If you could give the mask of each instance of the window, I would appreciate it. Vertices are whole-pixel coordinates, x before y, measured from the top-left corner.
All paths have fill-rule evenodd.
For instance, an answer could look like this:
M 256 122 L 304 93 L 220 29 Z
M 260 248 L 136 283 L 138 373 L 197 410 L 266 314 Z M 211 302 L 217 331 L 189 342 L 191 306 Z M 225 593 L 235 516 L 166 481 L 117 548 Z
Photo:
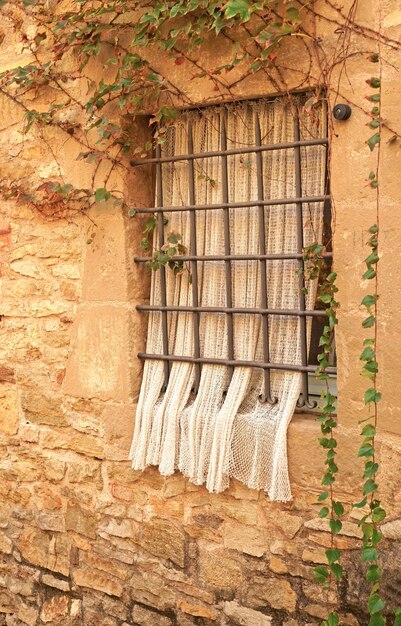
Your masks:
M 323 240 L 328 204 L 326 165 L 326 112 L 322 105 L 313 118 L 300 114 L 305 98 L 301 96 L 287 100 L 280 98 L 220 106 L 182 113 L 176 123 L 167 130 L 165 143 L 157 147 L 155 157 L 139 163 L 153 163 L 156 171 L 156 207 L 139 211 L 157 215 L 155 247 L 161 249 L 169 232 L 179 232 L 189 252 L 180 258 L 190 269 L 177 276 L 164 266 L 152 276 L 151 303 L 137 308 L 149 314 L 147 352 L 139 355 L 145 362 L 131 455 L 135 469 L 157 464 L 164 475 L 179 469 L 197 484 L 205 483 L 211 492 L 227 488 L 230 475 L 253 487 L 266 489 L 272 499 L 286 500 L 291 497 L 287 471 L 286 431 L 296 406 L 311 406 L 308 378 L 318 364 L 311 362 L 314 325 L 323 312 L 314 310 L 317 284 L 306 284 L 302 275 L 304 245 Z

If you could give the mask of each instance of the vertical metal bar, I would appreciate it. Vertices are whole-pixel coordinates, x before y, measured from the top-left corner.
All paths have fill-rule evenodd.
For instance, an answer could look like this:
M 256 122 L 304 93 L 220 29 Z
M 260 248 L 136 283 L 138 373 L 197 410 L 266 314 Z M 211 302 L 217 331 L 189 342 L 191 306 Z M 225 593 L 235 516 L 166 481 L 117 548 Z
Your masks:
M 265 234 L 265 208 L 263 204 L 258 204 L 258 219 L 259 255 L 266 255 Z M 261 308 L 268 309 L 267 283 L 267 270 L 266 259 L 259 259 L 260 269 L 261 293 Z M 261 318 L 262 326 L 263 348 L 263 359 L 265 363 L 270 363 L 269 334 L 269 322 L 267 314 L 262 314 Z M 263 170 L 262 151 L 255 152 L 256 162 L 257 181 L 258 195 L 258 200 L 264 201 Z M 277 402 L 277 398 L 271 398 L 271 389 L 270 370 L 265 368 L 263 372 L 264 380 L 264 392 L 260 397 L 260 401 L 274 404 Z M 257 112 L 255 112 L 255 147 L 261 146 L 261 135 L 259 118 Z
M 190 263 L 191 271 L 193 307 L 199 307 L 197 260 L 192 260 Z M 196 200 L 195 195 L 195 176 L 194 165 L 195 161 L 189 158 L 188 163 L 189 199 L 189 204 L 193 206 Z M 193 325 L 194 349 L 194 354 L 195 358 L 200 358 L 200 346 L 199 323 L 199 312 L 195 311 L 192 313 Z M 196 211 L 190 211 L 190 255 L 197 256 L 196 226 Z M 188 155 L 193 155 L 193 131 L 191 121 L 188 126 Z M 196 394 L 199 387 L 201 371 L 201 365 L 195 362 L 195 375 L 194 390 Z
M 156 163 L 156 207 L 163 207 L 163 202 L 162 168 L 162 163 Z M 169 355 L 168 328 L 167 311 L 162 310 L 161 314 L 162 318 L 162 335 L 163 355 Z M 162 265 L 160 267 L 160 280 L 161 302 L 163 307 L 167 306 L 166 268 Z M 164 214 L 160 211 L 157 215 L 157 220 L 159 244 L 160 250 L 164 244 Z M 170 365 L 168 360 L 164 360 L 164 384 L 163 391 L 167 388 L 169 377 Z M 156 146 L 156 157 L 160 159 L 161 153 L 161 149 L 159 143 Z
M 224 237 L 224 245 L 225 255 L 231 255 L 230 228 L 230 208 L 223 208 L 223 215 Z M 234 325 L 232 313 L 227 313 L 226 316 L 228 348 L 228 360 L 234 360 Z M 228 165 L 227 155 L 225 154 L 221 157 L 222 161 L 222 197 L 223 203 L 229 203 Z M 225 260 L 226 296 L 226 308 L 233 308 L 231 261 Z M 227 149 L 226 112 L 223 111 L 222 116 L 221 143 L 221 149 L 224 153 Z M 230 382 L 234 370 L 231 366 L 228 371 Z
M 297 197 L 302 197 L 302 182 L 301 159 L 301 149 L 299 145 L 294 146 L 295 168 L 295 185 Z M 301 351 L 301 362 L 302 366 L 307 366 L 307 327 L 306 316 L 299 316 Z M 297 225 L 297 252 L 302 253 L 304 245 L 303 214 L 303 207 L 302 203 L 296 203 Z M 305 405 L 309 408 L 313 408 L 316 403 L 310 403 L 309 396 L 308 373 L 305 371 L 301 373 L 302 379 L 302 392 L 297 404 L 298 407 L 304 407 Z M 298 261 L 299 269 L 299 308 L 302 312 L 306 310 L 305 295 L 304 261 L 301 257 Z M 294 142 L 300 141 L 300 131 L 298 114 L 294 114 Z

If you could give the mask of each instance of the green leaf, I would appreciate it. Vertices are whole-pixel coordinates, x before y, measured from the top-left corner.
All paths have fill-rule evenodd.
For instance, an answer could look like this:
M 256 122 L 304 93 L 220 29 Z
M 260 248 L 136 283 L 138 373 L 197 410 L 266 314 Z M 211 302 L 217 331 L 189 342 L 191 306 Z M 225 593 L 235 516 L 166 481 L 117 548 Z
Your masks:
M 395 617 L 394 626 L 401 626 L 401 610 L 400 608 L 396 608 L 395 611 Z
M 378 594 L 373 594 L 369 599 L 368 604 L 369 612 L 373 615 L 380 612 L 384 609 L 385 604 Z
M 337 501 L 333 502 L 333 509 L 336 515 L 340 517 L 341 516 L 344 514 L 344 507 L 341 502 Z
M 324 518 L 328 516 L 329 512 L 329 508 L 327 507 L 322 507 L 319 512 L 319 516 L 320 518 Z
M 369 626 L 385 626 L 386 622 L 383 616 L 380 613 L 376 613 L 378 614 L 375 614 L 370 617 Z
M 338 563 L 333 563 L 330 565 L 330 569 L 334 576 L 338 579 L 340 579 L 341 578 L 343 573 L 343 569 L 341 565 Z
M 373 479 L 368 479 L 365 483 L 363 489 L 363 494 L 366 495 L 373 493 L 377 490 L 378 486 L 374 481 Z
M 314 576 L 316 580 L 316 581 L 321 583 L 326 582 L 329 576 L 329 572 L 326 566 L 317 566 L 313 571 Z
M 371 151 L 373 151 L 378 143 L 380 143 L 381 138 L 379 132 L 375 132 L 367 141 L 368 145 Z
M 368 265 L 375 264 L 379 261 L 379 257 L 377 253 L 376 252 L 372 252 L 365 260 L 365 263 Z
M 337 534 L 341 531 L 342 527 L 342 522 L 339 520 L 337 520 L 331 519 L 329 523 L 330 527 L 331 530 L 333 534 Z
M 376 429 L 374 425 L 370 424 L 366 424 L 362 430 L 361 433 L 362 436 L 369 437 L 374 437 L 376 434 Z
M 357 508 L 359 509 L 365 507 L 367 503 L 367 499 L 366 497 L 364 498 L 360 502 L 352 504 L 353 508 Z
M 377 551 L 374 547 L 366 546 L 362 548 L 361 557 L 362 562 L 372 562 L 377 560 L 378 558 L 378 553 Z
M 109 192 L 104 188 L 97 188 L 95 192 L 95 201 L 98 202 L 106 201 L 111 197 L 111 193 Z
M 382 573 L 381 569 L 379 565 L 370 565 L 367 570 L 366 573 L 366 580 L 370 582 L 375 582 L 381 579 L 382 575 Z
M 289 7 L 286 11 L 286 19 L 291 22 L 296 23 L 300 21 L 300 16 L 299 11 L 296 7 L 292 6 L 293 7 Z
M 386 511 L 382 508 L 380 506 L 376 506 L 373 510 L 371 514 L 372 520 L 375 523 L 379 523 L 381 522 L 385 519 L 386 515 Z
M 381 392 L 376 392 L 376 389 L 372 387 L 367 390 L 364 395 L 364 400 L 365 404 L 373 403 L 377 403 L 381 400 L 382 396 Z
M 250 0 L 229 0 L 225 6 L 225 15 L 226 19 L 230 19 L 239 16 L 241 20 L 246 21 L 250 20 Z
M 320 503 L 327 499 L 327 498 L 329 494 L 326 490 L 319 495 L 317 502 Z
M 373 268 L 369 267 L 363 275 L 363 279 L 371 280 L 372 279 L 376 276 L 376 272 Z
M 381 84 L 381 81 L 379 77 L 371 77 L 368 81 L 371 87 L 375 88 L 379 88 Z
M 369 461 L 365 463 L 365 471 L 363 475 L 363 478 L 373 478 L 376 474 L 378 472 L 379 466 L 378 464 L 371 461 Z
M 339 618 L 337 614 L 338 613 L 330 612 L 327 619 L 327 626 L 338 626 L 339 622 Z
M 364 349 L 360 357 L 360 360 L 367 361 L 368 361 L 374 358 L 375 356 L 375 351 L 369 346 L 365 348 Z
M 326 550 L 325 554 L 328 562 L 330 564 L 335 563 L 333 562 L 338 561 L 341 555 L 340 550 L 331 548 Z
M 372 445 L 368 442 L 363 444 L 362 444 L 358 451 L 358 457 L 369 457 L 374 456 L 375 451 Z
M 370 328 L 374 326 L 376 320 L 375 316 L 371 315 L 369 317 L 365 319 L 362 323 L 362 326 L 365 328 Z
M 377 300 L 377 296 L 373 295 L 366 295 L 363 299 L 361 303 L 363 305 L 367 307 L 373 306 L 376 302 Z

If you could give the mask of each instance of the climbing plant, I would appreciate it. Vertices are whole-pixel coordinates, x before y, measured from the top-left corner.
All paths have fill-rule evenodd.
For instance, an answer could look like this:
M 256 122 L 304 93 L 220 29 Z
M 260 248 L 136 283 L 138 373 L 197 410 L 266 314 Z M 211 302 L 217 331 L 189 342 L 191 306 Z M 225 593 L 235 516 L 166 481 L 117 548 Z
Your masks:
M 19 39 L 29 62 L 0 74 L 0 93 L 23 110 L 25 134 L 37 132 L 58 165 L 48 134 L 48 129 L 54 129 L 77 144 L 77 160 L 94 165 L 91 186 L 77 189 L 62 173 L 41 183 L 0 175 L 0 196 L 32 205 L 48 219 L 73 219 L 79 214 L 90 216 L 90 207 L 105 201 L 120 206 L 134 219 L 138 207 L 133 207 L 121 191 L 113 189 L 111 182 L 114 171 L 125 175 L 129 170 L 129 164 L 151 154 L 156 145 L 163 146 L 168 126 L 177 118 L 179 108 L 196 106 L 188 91 L 181 88 L 174 72 L 162 75 L 157 68 L 160 54 L 172 68 L 183 68 L 190 79 L 206 79 L 212 86 L 211 102 L 235 99 L 240 83 L 258 72 L 277 93 L 290 93 L 286 79 L 289 69 L 281 50 L 296 41 L 302 47 L 309 66 L 308 71 L 292 67 L 292 89 L 315 89 L 305 105 L 305 114 L 311 115 L 321 99 L 328 99 L 332 104 L 338 97 L 362 110 L 372 131 L 366 143 L 376 157 L 376 165 L 368 175 L 368 182 L 376 199 L 376 223 L 369 228 L 369 253 L 363 278 L 373 287 L 360 304 L 367 311 L 362 327 L 370 332 L 364 341 L 361 357 L 363 374 L 370 382 L 363 401 L 369 413 L 361 425 L 362 442 L 357 456 L 364 461 L 361 500 L 353 505 L 361 509 L 362 561 L 367 564 L 366 579 L 371 584 L 368 608 L 371 626 L 382 626 L 385 622 L 381 585 L 382 573 L 378 548 L 382 537 L 379 527 L 385 516 L 378 494 L 378 462 L 375 448 L 381 396 L 378 386 L 378 281 L 380 202 L 380 155 L 383 133 L 387 132 L 393 140 L 401 137 L 381 115 L 382 65 L 382 47 L 399 50 L 399 42 L 359 23 L 356 16 L 358 0 L 351 2 L 347 12 L 331 0 L 305 2 L 265 0 L 108 0 L 101 2 L 82 0 L 49 4 L 48 0 L 0 0 L 0 13 Z M 345 507 L 336 494 L 336 482 L 338 477 L 335 399 L 327 372 L 337 318 L 337 300 L 336 273 L 327 268 L 323 246 L 316 243 L 304 250 L 305 277 L 314 280 L 321 276 L 318 298 L 324 306 L 328 320 L 320 340 L 321 351 L 317 373 L 325 387 L 318 419 L 321 431 L 319 442 L 325 453 L 322 491 L 318 498 L 321 519 L 327 519 L 332 544 L 326 551 L 327 565 L 315 568 L 315 578 L 327 587 L 343 577 L 343 568 L 335 537 L 341 532 Z M 152 249 L 152 233 L 157 221 L 152 215 L 145 225 L 141 246 L 149 255 L 152 270 L 168 265 L 177 274 L 187 269 L 179 257 L 188 252 L 180 233 L 169 232 L 162 250 Z M 376 75 L 369 77 L 368 107 L 364 108 L 341 93 L 337 76 L 347 74 L 347 62 L 354 56 L 362 56 L 380 68 Z M 131 136 L 130 127 L 134 118 L 145 113 L 150 119 L 151 139 L 141 145 Z M 331 24 L 338 36 L 336 44 L 329 53 L 317 32 L 318 20 Z M 224 48 L 224 62 L 215 67 L 203 59 L 202 52 L 216 39 Z M 338 626 L 340 615 L 333 610 L 323 622 L 323 626 Z M 88 245 L 96 238 L 96 223 L 90 223 Z M 51 96 L 43 99 L 50 105 L 35 106 L 36 98 L 44 94 Z M 396 610 L 395 625 L 401 626 L 401 612 Z M 103 72 L 93 72 L 94 60 Z

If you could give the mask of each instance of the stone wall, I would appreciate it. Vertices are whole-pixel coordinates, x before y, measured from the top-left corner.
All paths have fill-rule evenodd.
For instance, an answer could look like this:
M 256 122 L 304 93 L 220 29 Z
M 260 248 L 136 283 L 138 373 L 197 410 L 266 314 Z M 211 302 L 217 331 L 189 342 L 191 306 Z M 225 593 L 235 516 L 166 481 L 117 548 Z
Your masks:
M 136 399 L 140 382 L 140 366 L 135 355 L 144 344 L 145 324 L 134 308 L 147 297 L 149 276 L 134 265 L 141 226 L 114 207 L 101 206 L 89 216 L 97 224 L 94 244 L 85 244 L 93 222 L 81 215 L 70 221 L 51 221 L 28 206 L 5 201 L 0 204 L 0 250 L 1 272 L 0 315 L 0 623 L 9 626 L 51 624 L 66 626 L 298 626 L 319 623 L 330 605 L 339 600 L 343 624 L 366 624 L 362 610 L 364 593 L 357 551 L 359 536 L 356 515 L 350 514 L 337 543 L 346 551 L 348 577 L 335 594 L 314 583 L 312 569 L 324 560 L 330 537 L 315 504 L 323 468 L 313 416 L 295 415 L 289 431 L 289 461 L 294 500 L 286 505 L 269 502 L 265 494 L 247 489 L 235 480 L 226 494 L 214 495 L 189 483 L 179 474 L 164 479 L 154 468 L 142 473 L 132 471 L 126 459 L 132 435 Z M 364 384 L 357 372 L 361 341 L 359 301 L 364 287 L 360 280 L 366 231 L 374 218 L 373 200 L 365 179 L 370 166 L 365 115 L 355 105 L 350 122 L 335 125 L 332 143 L 333 161 L 331 183 L 336 203 L 335 262 L 340 282 L 341 313 L 338 332 L 341 498 L 350 504 L 361 472 L 356 457 L 358 425 Z M 401 223 L 398 211 L 400 146 L 396 141 L 383 151 L 382 232 L 383 249 L 380 265 L 380 382 L 384 398 L 378 454 L 381 464 L 381 496 L 391 515 L 383 528 L 385 536 L 386 594 L 391 603 L 400 603 L 401 489 L 401 388 L 393 350 L 399 340 L 395 311 L 401 302 L 400 290 L 395 290 Z M 63 155 L 58 164 L 36 130 L 22 135 L 22 112 L 15 104 L 1 96 L 0 141 L 1 174 L 15 170 L 35 184 L 60 174 L 76 185 L 89 185 L 93 169 L 75 160 L 80 149 L 72 136 L 68 143 L 57 129 L 45 130 L 54 153 Z M 399 54 L 388 49 L 384 71 L 384 117 L 399 126 Z M 116 175 L 112 185 L 125 190 L 138 205 L 152 201 L 151 172 L 134 170 L 127 178 Z M 352 89 L 343 75 L 342 90 L 361 106 L 365 98 L 365 81 L 371 69 L 364 58 L 350 60 L 347 73 L 353 77 Z M 205 79 L 184 82 L 185 72 L 176 67 L 174 79 L 199 103 L 216 96 Z M 29 60 L 8 33 L 0 57 L 0 70 Z M 265 79 L 250 76 L 238 89 L 237 97 L 264 95 L 275 92 Z M 385 31 L 393 38 L 400 32 L 401 17 L 396 0 L 385 1 Z M 296 44 L 286 53 L 289 67 L 299 64 L 299 49 Z M 369 25 L 375 1 L 371 1 L 357 15 Z M 323 33 L 329 52 L 338 35 L 326 25 Z M 86 77 L 73 85 L 77 97 L 86 97 Z M 147 126 L 139 122 L 133 128 L 140 145 Z M 152 59 L 161 69 L 164 59 Z

